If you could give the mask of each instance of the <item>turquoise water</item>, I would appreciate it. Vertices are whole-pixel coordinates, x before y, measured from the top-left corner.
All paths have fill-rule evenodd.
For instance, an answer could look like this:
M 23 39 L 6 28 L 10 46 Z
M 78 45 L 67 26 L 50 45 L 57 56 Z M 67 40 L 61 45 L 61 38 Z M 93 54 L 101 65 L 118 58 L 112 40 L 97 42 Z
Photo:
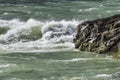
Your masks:
M 82 52 L 75 50 L 74 47 L 73 38 L 75 37 L 77 25 L 82 22 L 87 20 L 91 20 L 99 18 L 106 17 L 116 14 L 120 14 L 120 1 L 118 0 L 60 0 L 5 0 L 0 0 L 0 80 L 120 80 L 120 60 L 112 57 L 113 56 L 107 55 L 99 55 L 94 53 Z
M 61 52 L 56 52 L 32 53 L 12 53 L 0 54 L 0 79 L 3 80 L 119 80 L 120 78 L 120 60 L 111 58 L 110 56 L 104 55 L 98 55 L 90 53 L 81 52 L 65 51 Z

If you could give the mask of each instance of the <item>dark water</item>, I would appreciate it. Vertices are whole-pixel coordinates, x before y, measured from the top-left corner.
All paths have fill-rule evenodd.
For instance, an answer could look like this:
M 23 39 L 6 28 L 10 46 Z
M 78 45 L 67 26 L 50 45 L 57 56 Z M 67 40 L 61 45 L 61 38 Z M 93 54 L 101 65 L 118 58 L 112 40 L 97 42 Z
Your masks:
M 109 15 L 119 14 L 120 10 L 119 11 L 120 5 L 120 1 L 118 0 L 0 0 L 0 18 L 3 19 L 9 19 L 18 18 L 24 20 L 28 20 L 29 18 L 33 18 L 41 20 L 61 20 L 65 19 L 66 20 L 70 20 L 74 19 L 81 20 L 89 19 L 89 20 L 97 18 L 111 16 Z
M 107 17 L 115 14 L 119 14 L 120 12 L 120 1 L 118 0 L 0 0 L 0 80 L 120 80 L 120 60 L 112 57 L 108 55 L 98 55 L 94 53 L 81 52 L 77 52 L 74 48 L 73 38 L 76 33 L 76 26 L 83 21 L 87 20 L 91 20 L 103 17 Z

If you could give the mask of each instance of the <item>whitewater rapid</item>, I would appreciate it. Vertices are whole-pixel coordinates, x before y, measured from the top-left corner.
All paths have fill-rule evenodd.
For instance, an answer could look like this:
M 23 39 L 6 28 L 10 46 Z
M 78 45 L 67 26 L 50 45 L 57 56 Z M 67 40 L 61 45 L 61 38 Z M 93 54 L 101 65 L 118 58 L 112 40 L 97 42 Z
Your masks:
M 49 21 L 43 21 L 32 19 L 30 19 L 25 22 L 18 19 L 14 19 L 12 20 L 0 20 L 0 28 L 7 27 L 9 27 L 9 30 L 5 33 L 0 35 L 0 51 L 9 52 L 40 52 L 59 51 L 73 50 L 74 48 L 73 40 L 74 36 L 76 33 L 76 28 L 80 21 L 73 20 L 71 21 L 62 20 L 60 21 L 53 21 L 55 20 Z

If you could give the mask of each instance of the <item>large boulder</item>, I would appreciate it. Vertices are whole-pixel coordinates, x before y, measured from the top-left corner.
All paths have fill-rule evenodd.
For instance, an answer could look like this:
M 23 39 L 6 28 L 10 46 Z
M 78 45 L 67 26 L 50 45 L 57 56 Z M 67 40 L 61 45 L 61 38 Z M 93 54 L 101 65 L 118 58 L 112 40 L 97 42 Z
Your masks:
M 118 51 L 120 46 L 118 45 L 120 41 L 120 15 L 118 14 L 119 15 L 110 16 L 112 17 L 98 19 L 91 21 L 87 21 L 82 23 L 78 25 L 77 29 L 77 33 L 73 41 L 74 41 L 75 45 L 75 48 L 80 50 L 81 51 L 95 52 L 98 53 L 105 53 L 111 51 Z

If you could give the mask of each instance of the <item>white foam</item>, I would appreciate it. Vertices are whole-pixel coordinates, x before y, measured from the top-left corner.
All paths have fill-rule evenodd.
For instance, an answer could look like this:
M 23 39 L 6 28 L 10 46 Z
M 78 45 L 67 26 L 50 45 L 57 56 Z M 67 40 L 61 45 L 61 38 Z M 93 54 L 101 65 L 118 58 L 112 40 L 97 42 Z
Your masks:
M 8 80 L 22 80 L 24 79 L 15 78 L 11 78 Z
M 8 15 L 8 13 L 6 12 L 4 13 L 2 14 L 4 15 Z
M 83 75 L 79 77 L 75 76 L 77 77 L 72 77 L 64 76 L 59 78 L 59 80 L 87 80 L 89 79 L 85 76 Z
M 106 74 L 100 74 L 96 75 L 96 77 L 110 77 L 112 75 Z
M 15 66 L 15 64 L 0 64 L 0 68 L 8 67 L 11 66 Z
M 27 32 L 28 34 L 30 30 L 28 30 L 32 28 L 31 27 L 39 25 L 42 25 L 44 23 L 34 20 L 35 19 L 30 19 L 26 22 L 22 22 L 18 20 L 15 19 L 10 21 L 1 20 L 0 23 L 1 24 L 3 24 L 0 26 L 7 26 L 13 28 L 9 30 L 6 34 L 2 35 L 0 35 L 0 40 L 3 41 L 7 41 L 15 38 L 18 37 L 20 32 L 23 32 L 23 30 Z
M 106 11 L 107 13 L 111 13 L 113 11 Z
M 96 60 L 106 60 L 106 58 L 97 58 L 93 57 L 95 58 L 76 58 L 65 60 L 52 60 L 50 61 L 59 62 L 75 62 L 80 61 L 84 61 L 87 62 L 85 61 Z M 105 70 L 107 70 L 106 68 Z
M 77 11 L 81 12 L 84 11 L 82 10 L 84 9 L 81 9 Z
M 85 12 L 90 11 L 97 10 L 99 8 L 90 7 L 92 8 L 82 9 L 77 10 L 80 12 L 85 11 Z
M 87 9 L 83 10 L 85 11 L 90 11 L 98 9 L 96 8 L 89 8 Z
M 0 20 L 1 27 L 2 26 L 6 26 L 10 27 L 10 29 L 6 34 L 0 35 L 0 42 L 4 42 L 8 42 L 10 43 L 8 44 L 3 44 L 1 43 L 0 46 L 0 50 L 3 51 L 14 51 L 12 52 L 21 51 L 46 51 L 46 49 L 50 51 L 59 50 L 65 50 L 63 49 L 69 50 L 74 48 L 74 45 L 72 41 L 73 40 L 73 36 L 75 33 L 75 29 L 76 27 L 79 23 L 79 21 L 74 21 L 76 20 L 70 21 L 64 21 L 66 20 L 58 21 L 48 21 L 44 22 L 37 20 L 33 19 L 29 19 L 29 20 L 25 22 L 19 21 L 18 19 L 15 19 L 11 20 Z M 35 26 L 41 26 L 42 38 L 38 39 L 40 40 L 33 41 L 29 41 L 25 42 L 21 41 L 17 41 L 17 40 L 21 33 L 25 34 L 29 34 L 32 27 L 34 27 Z M 10 40 L 12 42 L 9 42 Z

